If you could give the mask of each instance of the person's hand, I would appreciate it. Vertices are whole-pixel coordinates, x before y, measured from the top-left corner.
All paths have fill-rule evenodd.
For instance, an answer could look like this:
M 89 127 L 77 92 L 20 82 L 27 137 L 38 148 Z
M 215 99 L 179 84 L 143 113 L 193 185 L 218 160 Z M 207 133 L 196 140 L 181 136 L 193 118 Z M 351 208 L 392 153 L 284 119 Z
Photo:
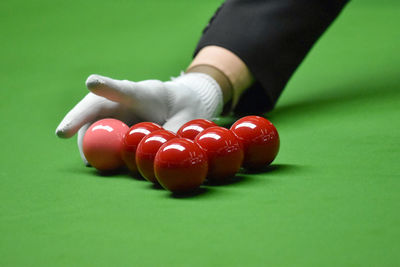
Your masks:
M 150 121 L 160 124 L 166 129 L 176 132 L 180 126 L 190 120 L 198 118 L 212 119 L 220 114 L 222 110 L 222 93 L 218 84 L 209 75 L 198 73 L 188 73 L 165 83 L 158 80 L 149 80 L 138 82 L 134 82 L 126 80 L 116 80 L 98 75 L 92 75 L 87 78 L 86 85 L 90 92 L 67 114 L 56 129 L 57 136 L 64 138 L 73 137 L 78 131 L 78 146 L 83 161 L 88 164 L 82 152 L 82 142 L 84 134 L 93 122 L 103 118 L 115 118 L 125 122 L 129 126 L 140 121 Z

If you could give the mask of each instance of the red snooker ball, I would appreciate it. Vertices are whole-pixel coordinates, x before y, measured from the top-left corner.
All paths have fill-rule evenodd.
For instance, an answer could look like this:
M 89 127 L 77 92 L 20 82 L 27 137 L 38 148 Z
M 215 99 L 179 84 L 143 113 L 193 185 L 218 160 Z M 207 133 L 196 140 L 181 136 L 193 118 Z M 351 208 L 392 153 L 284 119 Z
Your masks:
M 122 158 L 130 171 L 134 173 L 137 172 L 137 165 L 135 160 L 137 147 L 142 139 L 149 134 L 154 131 L 162 129 L 162 127 L 154 123 L 150 122 L 142 122 L 132 126 L 127 133 L 124 138 L 124 145 L 122 151 Z
M 270 164 L 274 160 L 278 153 L 280 144 L 279 136 L 276 127 L 268 120 L 258 116 L 248 116 L 240 119 L 233 124 L 230 129 L 238 138 L 241 142 L 244 148 L 244 158 L 243 167 L 250 169 L 255 169 L 264 167 Z
M 154 183 L 158 183 L 154 172 L 154 161 L 156 154 L 161 146 L 171 139 L 177 138 L 177 135 L 175 133 L 165 130 L 159 130 L 151 133 L 144 137 L 137 147 L 136 156 L 136 161 L 137 167 L 140 173 L 145 179 Z
M 160 148 L 155 157 L 154 166 L 156 177 L 161 186 L 170 191 L 177 193 L 182 193 L 192 191 L 200 186 L 204 181 L 206 177 L 208 168 L 208 164 L 206 155 L 200 147 L 191 140 L 184 138 L 178 138 L 169 141 Z
M 194 140 L 197 135 L 205 129 L 210 127 L 217 126 L 217 124 L 209 120 L 203 119 L 196 119 L 190 121 L 186 123 L 178 130 L 177 134 L 179 137 L 186 138 L 193 140 Z
M 110 171 L 115 170 L 123 166 L 123 161 L 121 157 L 121 152 L 123 145 L 123 140 L 125 135 L 129 128 L 125 123 L 115 119 L 102 119 L 92 124 L 86 132 L 83 139 L 83 152 L 87 160 L 92 166 L 101 171 Z
M 223 182 L 232 177 L 233 177 L 240 168 L 244 157 L 242 146 L 236 136 L 229 130 L 223 127 L 215 126 L 206 129 L 195 138 L 195 142 L 205 151 L 208 158 L 209 168 L 207 179 L 212 182 Z

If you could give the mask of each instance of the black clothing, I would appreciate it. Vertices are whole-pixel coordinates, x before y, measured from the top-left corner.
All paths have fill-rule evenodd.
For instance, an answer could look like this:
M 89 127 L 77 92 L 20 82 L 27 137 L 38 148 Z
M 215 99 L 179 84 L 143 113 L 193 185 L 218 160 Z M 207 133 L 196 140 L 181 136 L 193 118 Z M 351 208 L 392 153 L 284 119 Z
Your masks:
M 255 78 L 256 83 L 243 94 L 235 110 L 239 113 L 255 113 L 268 111 L 273 108 L 287 82 L 313 45 L 337 16 L 348 0 L 227 0 L 216 12 L 205 29 L 196 49 L 195 54 L 203 47 L 211 45 L 221 46 L 233 52 L 243 60 Z

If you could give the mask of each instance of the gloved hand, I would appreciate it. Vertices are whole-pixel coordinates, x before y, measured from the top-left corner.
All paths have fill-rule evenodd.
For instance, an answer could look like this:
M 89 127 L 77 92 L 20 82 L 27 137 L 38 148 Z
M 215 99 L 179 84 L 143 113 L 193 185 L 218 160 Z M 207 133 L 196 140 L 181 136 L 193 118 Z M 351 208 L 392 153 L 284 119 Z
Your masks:
M 117 118 L 130 126 L 135 123 L 142 121 L 150 121 L 162 125 L 166 129 L 176 132 L 180 126 L 190 120 L 198 118 L 212 119 L 222 113 L 223 99 L 221 90 L 217 82 L 208 75 L 200 73 L 187 73 L 164 83 L 158 80 L 147 80 L 139 82 L 134 82 L 126 80 L 116 80 L 98 75 L 90 75 L 85 84 L 90 91 L 64 118 L 56 129 L 57 136 L 64 138 L 70 138 L 78 131 L 78 146 L 83 162 L 88 165 L 82 151 L 82 141 L 85 133 L 92 123 L 103 118 Z

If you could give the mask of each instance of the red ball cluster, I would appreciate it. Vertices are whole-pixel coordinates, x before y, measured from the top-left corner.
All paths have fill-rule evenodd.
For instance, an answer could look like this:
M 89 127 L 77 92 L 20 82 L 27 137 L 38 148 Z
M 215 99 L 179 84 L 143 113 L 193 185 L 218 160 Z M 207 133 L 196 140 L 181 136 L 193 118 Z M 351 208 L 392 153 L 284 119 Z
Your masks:
M 270 164 L 275 158 L 279 149 L 279 136 L 277 130 L 271 122 L 264 118 L 256 116 L 248 116 L 240 119 L 234 123 L 230 129 L 217 126 L 214 122 L 202 119 L 196 119 L 185 124 L 175 133 L 165 130 L 157 124 L 146 122 L 135 124 L 130 128 L 120 121 L 113 119 L 104 119 L 92 124 L 85 134 L 83 141 L 83 151 L 86 158 L 91 165 L 100 171 L 109 171 L 119 169 L 125 165 L 132 173 L 140 173 L 146 180 L 159 184 L 166 189 L 176 193 L 192 191 L 202 185 L 206 179 L 211 182 L 222 183 L 227 181 L 235 175 L 241 167 L 249 169 L 260 169 Z

